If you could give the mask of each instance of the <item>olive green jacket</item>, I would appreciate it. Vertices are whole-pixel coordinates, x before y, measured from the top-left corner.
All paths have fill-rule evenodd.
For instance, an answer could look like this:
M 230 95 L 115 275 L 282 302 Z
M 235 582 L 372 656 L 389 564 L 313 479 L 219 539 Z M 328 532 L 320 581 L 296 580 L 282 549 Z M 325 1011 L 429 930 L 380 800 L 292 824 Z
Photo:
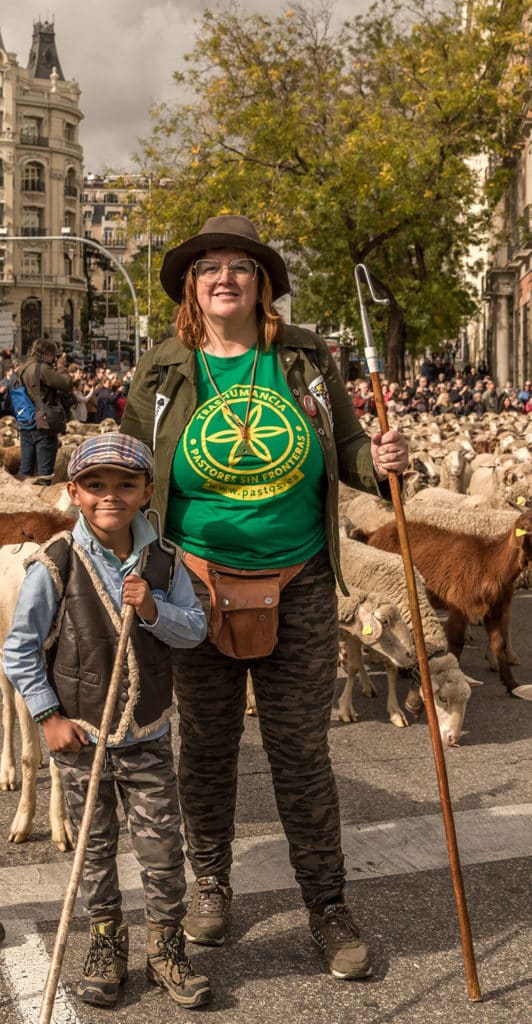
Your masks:
M 358 420 L 335 363 L 324 341 L 311 331 L 288 325 L 277 345 L 279 362 L 289 388 L 301 411 L 315 432 L 323 454 L 327 476 L 326 529 L 330 559 L 338 582 L 344 593 L 348 593 L 341 574 L 339 552 L 338 495 L 339 480 L 356 489 L 388 497 L 387 484 L 377 484 L 373 468 L 369 440 Z M 139 361 L 130 389 L 120 428 L 122 432 L 135 436 L 153 449 L 155 462 L 153 506 L 159 513 L 164 534 L 172 463 L 177 444 L 196 407 L 195 353 L 184 346 L 178 338 L 172 337 L 147 352 Z M 316 380 L 323 377 L 325 401 L 316 401 Z M 308 389 L 313 382 L 314 394 Z

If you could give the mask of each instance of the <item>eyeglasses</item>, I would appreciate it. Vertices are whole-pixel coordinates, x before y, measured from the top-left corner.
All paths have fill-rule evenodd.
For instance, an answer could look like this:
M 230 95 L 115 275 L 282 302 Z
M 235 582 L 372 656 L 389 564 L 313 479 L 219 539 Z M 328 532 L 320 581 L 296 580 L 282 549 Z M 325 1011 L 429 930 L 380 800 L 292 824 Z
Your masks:
M 226 268 L 234 279 L 244 282 L 248 280 L 253 280 L 256 276 L 258 264 L 254 259 L 249 258 L 236 258 L 224 264 L 221 260 L 211 259 L 202 259 L 195 262 L 192 269 L 197 278 L 207 281 L 215 281 L 220 277 Z

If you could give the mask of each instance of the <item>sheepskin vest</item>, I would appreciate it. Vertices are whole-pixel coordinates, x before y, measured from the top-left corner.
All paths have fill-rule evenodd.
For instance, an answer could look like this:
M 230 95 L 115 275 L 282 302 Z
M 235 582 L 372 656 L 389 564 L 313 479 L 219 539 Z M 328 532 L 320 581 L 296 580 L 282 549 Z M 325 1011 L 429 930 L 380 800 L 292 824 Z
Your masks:
M 49 682 L 56 692 L 62 714 L 75 721 L 94 736 L 98 735 L 103 708 L 111 677 L 121 626 L 121 619 L 104 587 L 88 554 L 68 533 L 63 533 L 45 544 L 28 559 L 26 565 L 38 560 L 47 567 L 52 577 L 59 601 L 58 612 L 50 633 L 44 644 Z M 111 745 L 123 741 L 128 730 L 139 739 L 151 733 L 169 719 L 172 708 L 172 673 L 170 648 L 148 631 L 139 629 L 139 619 L 135 614 L 127 649 L 122 677 L 108 741 Z M 169 591 L 175 559 L 154 541 L 150 546 L 143 575 L 152 589 Z

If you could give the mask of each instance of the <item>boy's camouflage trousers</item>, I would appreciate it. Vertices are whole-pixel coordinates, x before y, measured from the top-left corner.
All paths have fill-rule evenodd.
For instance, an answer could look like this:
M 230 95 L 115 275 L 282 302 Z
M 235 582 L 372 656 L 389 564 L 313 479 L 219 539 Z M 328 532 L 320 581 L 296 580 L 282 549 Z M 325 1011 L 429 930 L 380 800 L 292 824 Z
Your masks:
M 89 839 L 81 885 L 85 907 L 92 918 L 113 917 L 120 911 L 121 903 L 116 860 L 119 830 L 117 807 L 119 794 L 123 808 L 134 851 L 141 868 L 147 920 L 155 923 L 174 924 L 180 922 L 184 914 L 183 898 L 185 891 L 184 860 L 182 849 L 181 824 L 170 731 L 161 738 L 118 748 L 108 748 Z M 77 838 L 85 803 L 95 747 L 92 743 L 79 752 L 55 754 L 54 758 L 61 772 L 69 811 Z
M 193 650 L 175 650 L 175 683 L 179 709 L 181 744 L 178 779 L 188 856 L 196 876 L 214 875 L 227 880 L 230 871 L 236 797 L 238 748 L 243 728 L 247 668 L 251 668 L 263 745 L 270 763 L 278 810 L 289 845 L 290 859 L 307 908 L 335 900 L 343 893 L 345 874 L 341 846 L 338 796 L 330 760 L 327 735 L 337 674 L 338 634 L 335 582 L 326 551 L 309 560 L 280 596 L 279 642 L 270 656 L 245 662 L 225 657 L 207 640 Z M 208 594 L 202 582 L 191 572 L 194 587 L 208 614 Z

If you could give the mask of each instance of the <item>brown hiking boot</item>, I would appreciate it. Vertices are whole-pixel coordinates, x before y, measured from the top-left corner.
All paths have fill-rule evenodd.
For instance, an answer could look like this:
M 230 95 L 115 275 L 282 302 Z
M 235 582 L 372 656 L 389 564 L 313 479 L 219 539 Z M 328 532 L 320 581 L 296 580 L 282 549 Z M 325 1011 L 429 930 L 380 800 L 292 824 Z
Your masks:
M 322 949 L 329 972 L 335 977 L 343 979 L 353 979 L 369 977 L 372 972 L 369 950 L 367 945 L 361 938 L 348 907 L 343 904 L 337 903 L 325 907 L 321 912 L 311 912 L 309 922 L 312 936 L 317 945 Z
M 195 1008 L 208 1002 L 211 994 L 208 978 L 194 973 L 192 966 L 185 955 L 183 930 L 181 926 L 149 924 L 148 923 L 148 954 L 146 972 L 148 979 L 157 985 L 166 989 L 171 997 L 180 1005 L 190 1008 Z
M 191 899 L 183 923 L 185 937 L 196 944 L 212 946 L 222 945 L 225 940 L 225 934 L 228 926 L 229 916 L 233 892 L 229 885 L 219 882 L 215 876 L 205 876 L 197 879 L 194 885 Z
M 83 976 L 78 986 L 77 993 L 84 1002 L 99 1006 L 111 1006 L 116 1003 L 119 987 L 127 978 L 127 963 L 129 943 L 127 926 L 110 921 L 92 922 L 90 926 L 90 947 L 85 963 Z

